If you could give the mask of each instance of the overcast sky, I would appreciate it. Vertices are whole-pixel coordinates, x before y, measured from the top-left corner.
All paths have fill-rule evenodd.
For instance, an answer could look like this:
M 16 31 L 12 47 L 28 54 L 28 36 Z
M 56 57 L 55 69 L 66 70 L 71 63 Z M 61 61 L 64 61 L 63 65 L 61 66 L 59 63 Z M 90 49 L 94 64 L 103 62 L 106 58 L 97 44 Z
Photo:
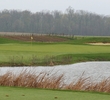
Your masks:
M 70 6 L 75 10 L 82 10 L 98 14 L 105 15 L 110 15 L 110 0 L 0 0 L 0 11 L 5 10 L 3 9 L 13 10 L 11 9 L 20 10 L 28 10 L 32 12 L 36 12 L 44 10 L 51 10 L 49 11 L 58 10 L 63 11 L 63 12 Z

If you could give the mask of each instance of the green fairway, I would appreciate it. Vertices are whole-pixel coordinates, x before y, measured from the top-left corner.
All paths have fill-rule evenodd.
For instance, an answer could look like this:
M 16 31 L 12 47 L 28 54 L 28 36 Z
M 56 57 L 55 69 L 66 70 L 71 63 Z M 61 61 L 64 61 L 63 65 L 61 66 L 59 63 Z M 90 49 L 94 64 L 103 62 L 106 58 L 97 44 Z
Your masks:
M 49 53 L 56 54 L 66 54 L 70 53 L 74 54 L 72 53 L 76 54 L 80 54 L 87 53 L 85 54 L 90 53 L 103 53 L 107 52 L 105 53 L 110 53 L 110 46 L 99 46 L 83 45 L 79 45 L 63 44 L 55 44 L 49 45 L 51 44 L 47 45 L 49 44 L 45 45 L 35 45 L 31 46 L 33 45 L 21 44 L 6 44 L 4 45 L 0 45 L 0 51 L 5 51 L 9 52 L 7 51 L 16 52 L 33 52 L 40 53 L 44 53 L 44 54 L 41 55 L 45 55 L 45 52 L 46 53 L 51 54 Z
M 8 56 L 12 56 L 13 54 L 13 56 L 18 55 L 18 54 L 26 57 L 31 56 L 34 54 L 38 56 L 54 55 L 69 54 L 82 54 L 97 53 L 110 53 L 110 46 L 99 46 L 83 45 L 79 45 L 63 44 L 55 44 L 49 45 L 51 44 L 47 45 L 49 44 L 45 45 L 32 45 L 34 46 L 27 44 L 3 44 L 5 45 L 0 45 L 0 54 L 2 57 L 2 61 L 3 60 L 6 60 Z M 5 59 L 3 59 L 4 58 L 5 56 Z
M 110 53 L 110 48 L 109 44 L 108 46 L 102 46 L 88 45 L 83 43 L 85 43 L 90 42 L 91 39 L 91 42 L 98 40 L 106 40 L 106 42 L 109 41 L 109 38 L 99 39 L 101 38 L 83 38 L 85 39 L 81 38 L 80 40 L 80 38 L 76 40 L 71 40 L 71 38 L 68 42 L 54 43 L 43 43 L 33 42 L 33 44 L 29 43 L 30 42 L 26 42 L 11 40 L 3 38 L 0 38 L 0 63 L 9 63 L 10 61 L 13 62 L 13 60 L 18 60 L 19 63 L 20 61 L 20 60 L 25 62 L 25 63 L 29 62 L 30 59 L 34 59 L 35 60 L 35 56 L 37 56 L 39 58 L 43 58 L 47 56 L 53 56 L 70 55 L 70 54 L 74 56 L 75 55 L 83 54 L 87 55 L 92 54 L 99 56 L 96 54 L 107 54 L 109 57 Z M 86 60 L 88 60 L 87 58 Z M 34 55 L 34 58 L 33 57 Z
M 0 87 L 0 100 L 56 100 L 54 99 L 59 100 L 108 100 L 110 99 L 110 95 L 102 93 L 93 93 L 89 92 L 91 93 L 87 92 L 89 93 L 85 92 L 79 92 L 65 91 L 49 90 L 35 89 L 25 88 L 9 87 Z

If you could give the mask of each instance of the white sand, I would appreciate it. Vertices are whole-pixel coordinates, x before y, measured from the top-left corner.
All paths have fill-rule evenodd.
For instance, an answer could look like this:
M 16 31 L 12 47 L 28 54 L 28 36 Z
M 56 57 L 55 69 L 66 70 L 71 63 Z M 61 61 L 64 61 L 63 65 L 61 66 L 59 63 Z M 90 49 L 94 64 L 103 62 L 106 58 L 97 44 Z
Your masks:
M 110 43 L 89 43 L 87 44 L 96 45 L 110 45 Z

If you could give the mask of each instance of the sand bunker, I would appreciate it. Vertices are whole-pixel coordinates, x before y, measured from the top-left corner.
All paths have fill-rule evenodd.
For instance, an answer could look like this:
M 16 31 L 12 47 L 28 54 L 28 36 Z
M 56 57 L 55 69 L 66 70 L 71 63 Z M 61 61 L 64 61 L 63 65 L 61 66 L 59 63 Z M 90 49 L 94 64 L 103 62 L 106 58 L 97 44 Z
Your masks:
M 89 43 L 87 44 L 96 45 L 110 45 L 110 43 Z

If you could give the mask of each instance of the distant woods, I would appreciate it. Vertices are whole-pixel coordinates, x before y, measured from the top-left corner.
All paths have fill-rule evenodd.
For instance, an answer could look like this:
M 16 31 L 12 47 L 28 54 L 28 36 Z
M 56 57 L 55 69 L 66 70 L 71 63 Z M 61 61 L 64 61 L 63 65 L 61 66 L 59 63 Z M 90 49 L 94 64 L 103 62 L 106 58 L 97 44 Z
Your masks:
M 96 36 L 94 35 L 101 36 L 109 36 L 110 34 L 110 16 L 105 16 L 92 13 L 87 12 L 82 10 L 76 11 L 70 7 L 69 8 L 68 7 L 64 13 L 60 11 L 44 11 L 33 13 L 29 11 L 25 10 L 26 11 L 12 10 L 4 10 L 0 12 L 0 32 L 24 32 L 33 33 L 50 34 L 56 34 L 79 35 L 89 35 Z

